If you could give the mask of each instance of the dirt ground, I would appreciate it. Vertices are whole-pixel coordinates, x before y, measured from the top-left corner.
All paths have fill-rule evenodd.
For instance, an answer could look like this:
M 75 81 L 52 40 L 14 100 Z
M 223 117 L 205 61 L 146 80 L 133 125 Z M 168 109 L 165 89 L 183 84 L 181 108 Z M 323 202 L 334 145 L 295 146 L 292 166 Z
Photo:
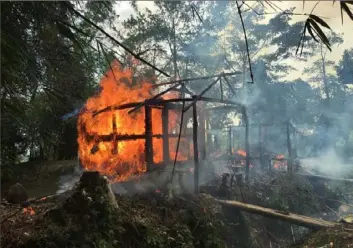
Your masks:
M 240 248 L 293 247 L 293 228 L 296 233 L 296 247 L 336 247 L 340 248 L 351 247 L 353 227 L 347 223 L 334 228 L 313 232 L 308 236 L 304 236 L 307 232 L 299 230 L 287 223 L 237 211 L 222 207 L 216 203 L 211 195 L 216 195 L 220 193 L 219 181 L 201 189 L 202 193 L 198 196 L 190 194 L 181 194 L 169 199 L 168 190 L 164 189 L 133 196 L 116 196 L 117 206 L 113 206 L 106 180 L 99 176 L 93 176 L 93 178 L 80 181 L 73 190 L 62 194 L 48 197 L 31 199 L 28 207 L 1 203 L 1 247 L 187 247 L 235 247 Z M 301 178 L 296 178 L 289 184 L 285 175 L 266 178 L 259 178 L 249 186 L 236 187 L 228 193 L 232 199 L 274 208 L 280 210 L 288 210 L 303 214 L 317 215 L 329 203 L 315 196 L 320 192 L 334 199 L 335 193 L 330 190 L 324 190 L 322 185 L 313 185 Z M 299 231 L 303 236 L 298 235 Z

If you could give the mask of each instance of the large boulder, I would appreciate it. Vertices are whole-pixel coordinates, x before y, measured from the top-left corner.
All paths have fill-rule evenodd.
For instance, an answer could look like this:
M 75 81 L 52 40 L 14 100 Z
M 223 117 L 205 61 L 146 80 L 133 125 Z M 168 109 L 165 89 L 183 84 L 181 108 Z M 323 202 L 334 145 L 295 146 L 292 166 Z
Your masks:
M 19 183 L 17 183 L 11 186 L 10 187 L 8 191 L 6 200 L 10 203 L 15 204 L 20 204 L 28 200 L 28 196 L 26 191 L 24 187 Z

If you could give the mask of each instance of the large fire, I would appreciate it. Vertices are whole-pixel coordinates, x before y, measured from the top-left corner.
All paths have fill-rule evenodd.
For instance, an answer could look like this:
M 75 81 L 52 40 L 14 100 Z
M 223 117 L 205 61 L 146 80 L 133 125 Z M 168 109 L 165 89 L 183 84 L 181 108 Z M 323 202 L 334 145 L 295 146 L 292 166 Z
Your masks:
M 276 159 L 280 161 L 276 161 L 274 164 L 274 168 L 277 169 L 283 168 L 287 166 L 287 160 L 286 162 L 284 154 L 280 154 L 276 156 Z
M 113 63 L 111 68 L 100 81 L 101 91 L 96 95 L 87 100 L 84 108 L 81 112 L 78 121 L 78 133 L 79 155 L 83 167 L 87 170 L 95 170 L 107 175 L 112 181 L 123 181 L 128 179 L 131 175 L 142 173 L 146 171 L 145 155 L 145 138 L 121 141 L 116 139 L 116 135 L 141 135 L 145 134 L 144 107 L 128 115 L 129 109 L 106 111 L 94 116 L 93 113 L 110 106 L 118 106 L 124 104 L 135 102 L 141 102 L 151 97 L 152 84 L 144 81 L 135 86 L 132 85 L 133 73 L 131 69 L 122 69 L 118 63 Z M 152 108 L 152 134 L 162 134 L 162 124 L 161 109 Z M 163 159 L 163 143 L 161 138 L 154 137 L 152 142 L 153 144 L 153 157 L 154 163 L 160 163 Z M 169 124 L 168 129 L 169 133 L 175 132 L 178 120 L 178 113 L 169 110 Z M 188 147 L 189 141 L 181 138 L 181 142 L 177 160 L 186 160 L 188 152 L 182 149 Z M 170 158 L 174 159 L 176 148 L 177 138 L 169 138 L 170 154 Z M 113 140 L 106 141 L 99 139 L 99 136 L 109 136 L 113 136 Z M 174 98 L 174 95 L 169 95 L 168 98 Z

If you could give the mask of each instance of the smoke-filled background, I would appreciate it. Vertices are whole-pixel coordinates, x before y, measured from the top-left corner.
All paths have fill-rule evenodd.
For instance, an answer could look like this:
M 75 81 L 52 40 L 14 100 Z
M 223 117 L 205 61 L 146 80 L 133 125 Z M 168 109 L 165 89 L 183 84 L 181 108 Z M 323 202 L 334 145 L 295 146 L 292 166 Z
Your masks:
M 236 96 L 232 95 L 227 85 L 223 89 L 225 97 L 247 105 L 250 124 L 269 124 L 263 131 L 264 145 L 270 153 L 287 155 L 285 126 L 276 125 L 290 120 L 295 129 L 292 139 L 292 144 L 303 164 L 323 174 L 345 175 L 345 168 L 352 164 L 353 148 L 353 111 L 352 68 L 353 62 L 352 33 L 349 23 L 341 26 L 339 7 L 323 2 L 319 4 L 312 13 L 319 16 L 329 15 L 330 19 L 323 18 L 333 29 L 322 28 L 331 43 L 332 52 L 323 44 L 315 42 L 310 36 L 305 36 L 305 45 L 300 56 L 296 52 L 307 16 L 283 14 L 284 10 L 295 13 L 311 12 L 313 4 L 309 3 L 303 8 L 296 3 L 276 3 L 273 9 L 255 2 L 246 3 L 242 8 L 249 9 L 242 14 L 246 31 L 254 84 L 251 79 L 247 50 L 243 30 L 235 2 L 217 2 L 199 1 L 195 2 L 154 2 L 74 3 L 76 7 L 128 47 L 173 77 L 168 78 L 154 69 L 132 58 L 128 53 L 85 23 L 73 17 L 78 28 L 93 39 L 89 39 L 80 32 L 70 31 L 76 35 L 76 40 L 71 40 L 67 30 L 53 20 L 44 20 L 48 30 L 43 30 L 31 23 L 43 10 L 58 14 L 58 20 L 71 21 L 66 9 L 56 3 L 45 5 L 38 4 L 32 13 L 21 15 L 28 6 L 18 3 L 7 3 L 1 11 L 16 12 L 16 18 L 23 20 L 22 25 L 10 25 L 12 16 L 3 21 L 9 24 L 1 30 L 10 33 L 14 37 L 26 37 L 30 41 L 41 40 L 43 44 L 27 43 L 22 45 L 27 52 L 25 58 L 18 50 L 8 47 L 13 53 L 4 54 L 4 59 L 24 68 L 25 80 L 18 80 L 12 66 L 2 68 L 2 77 L 14 84 L 2 84 L 2 144 L 2 179 L 10 178 L 14 174 L 13 165 L 26 161 L 45 160 L 58 160 L 78 158 L 76 115 L 88 98 L 99 92 L 99 82 L 113 60 L 118 60 L 123 66 L 134 71 L 132 86 L 136 86 L 144 80 L 154 83 L 168 81 L 176 77 L 185 78 L 238 71 L 239 75 L 230 79 L 231 86 L 236 89 Z M 237 112 L 212 111 L 209 117 L 209 127 L 218 139 L 219 147 L 225 151 L 226 145 L 225 126 L 243 124 L 241 117 Z M 250 127 L 250 143 L 252 152 L 259 143 L 258 128 Z M 235 148 L 244 149 L 244 129 L 238 128 L 235 135 Z M 200 92 L 211 81 L 202 81 L 188 86 L 191 91 Z M 220 97 L 220 89 L 218 84 L 205 96 Z M 12 39 L 4 37 L 1 44 L 12 44 Z M 50 29 L 52 36 L 46 35 Z M 35 62 L 28 58 L 38 58 Z M 257 15 L 269 12 L 273 14 Z

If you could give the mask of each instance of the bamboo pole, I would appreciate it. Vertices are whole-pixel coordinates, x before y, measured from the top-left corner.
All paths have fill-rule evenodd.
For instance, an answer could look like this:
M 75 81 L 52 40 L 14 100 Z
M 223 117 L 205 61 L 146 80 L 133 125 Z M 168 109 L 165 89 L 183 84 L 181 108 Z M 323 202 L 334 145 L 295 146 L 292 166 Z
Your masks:
M 201 158 L 202 160 L 206 160 L 206 135 L 205 118 L 205 112 L 203 108 L 200 112 L 199 116 L 200 126 L 200 135 L 201 153 Z
M 288 157 L 289 155 L 288 163 L 287 167 L 288 173 L 292 174 L 293 170 L 293 166 L 292 151 L 292 147 L 290 133 L 290 123 L 288 119 L 286 126 L 287 141 Z
M 148 171 L 150 170 L 152 165 L 153 165 L 153 151 L 152 132 L 152 121 L 151 119 L 152 115 L 151 110 L 151 106 L 147 105 L 145 105 L 145 155 L 147 170 Z
M 214 78 L 216 78 L 221 77 L 226 78 L 226 76 L 230 76 L 239 75 L 242 73 L 239 71 L 235 72 L 229 73 L 224 73 L 208 76 L 196 77 L 192 78 L 188 78 L 176 80 L 171 81 L 157 84 L 156 84 L 151 87 L 157 87 L 171 84 L 180 83 L 193 83 L 194 81 L 203 80 Z M 234 93 L 235 95 L 235 92 Z
M 183 112 L 185 112 L 190 108 L 195 105 L 193 104 L 202 98 L 201 97 L 217 83 L 220 79 L 220 77 L 217 78 L 217 79 L 210 84 L 198 95 L 193 97 L 193 102 L 188 105 L 189 106 L 184 107 Z M 222 99 L 221 101 L 223 101 Z
M 262 126 L 260 123 L 259 128 L 259 154 L 260 162 L 260 166 L 263 170 L 265 167 L 264 157 L 263 150 L 263 133 Z
M 228 132 L 228 154 L 231 155 L 232 153 L 232 129 L 233 128 L 229 127 Z
M 244 106 L 242 109 L 243 119 L 245 123 L 245 142 L 246 160 L 246 168 L 245 179 L 248 184 L 249 181 L 249 175 L 250 161 L 250 157 L 249 136 L 249 124 L 248 117 L 246 112 L 246 108 Z
M 112 118 L 112 126 L 113 132 L 112 130 L 113 136 L 113 145 L 112 154 L 116 154 L 118 153 L 118 149 L 117 130 L 116 115 L 117 114 L 113 113 Z
M 198 147 L 198 133 L 197 135 L 198 130 L 197 111 L 196 105 L 197 101 L 194 101 L 193 104 L 193 137 L 194 155 L 194 188 L 195 194 L 198 194 L 199 192 L 199 166 Z M 194 97 L 195 99 L 197 98 L 195 97 Z
M 168 105 L 165 105 L 162 110 L 162 126 L 163 144 L 163 160 L 166 164 L 170 163 L 170 159 L 169 140 L 168 132 L 169 116 L 169 110 Z

